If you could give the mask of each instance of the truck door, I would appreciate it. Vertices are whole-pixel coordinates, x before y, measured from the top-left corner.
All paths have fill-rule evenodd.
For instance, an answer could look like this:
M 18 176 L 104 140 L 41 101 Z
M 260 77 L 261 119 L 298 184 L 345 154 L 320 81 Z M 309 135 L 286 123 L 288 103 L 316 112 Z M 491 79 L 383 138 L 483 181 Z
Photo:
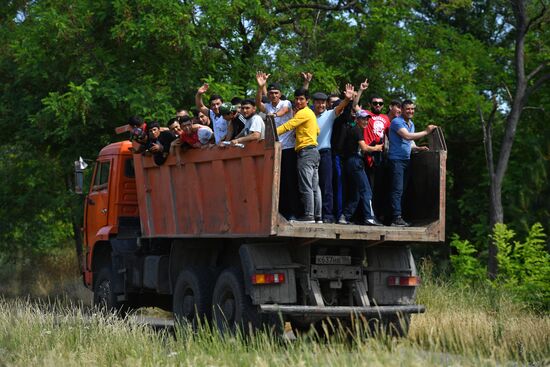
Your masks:
M 110 158 L 105 160 L 97 161 L 96 163 L 93 181 L 88 195 L 86 199 L 86 212 L 85 223 L 86 227 L 85 231 L 86 235 L 86 242 L 87 246 L 93 245 L 97 240 L 97 231 L 108 224 L 109 196 L 109 179 L 111 166 L 111 162 Z

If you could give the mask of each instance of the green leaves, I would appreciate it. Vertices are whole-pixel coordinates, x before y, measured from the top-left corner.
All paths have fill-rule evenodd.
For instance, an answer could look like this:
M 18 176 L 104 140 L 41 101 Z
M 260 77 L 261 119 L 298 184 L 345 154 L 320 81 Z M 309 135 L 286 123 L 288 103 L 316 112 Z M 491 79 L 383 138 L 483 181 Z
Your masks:
M 514 240 L 516 233 L 504 224 L 496 224 L 492 238 L 498 247 L 497 259 L 499 272 L 497 278 L 491 282 L 492 286 L 504 290 L 518 299 L 539 310 L 547 310 L 550 305 L 550 255 L 547 250 L 546 235 L 540 223 L 534 223 L 523 242 Z M 480 245 L 474 245 L 467 240 L 462 240 L 455 234 L 450 245 L 457 250 L 457 255 L 451 255 L 451 262 L 453 269 L 452 277 L 456 280 L 457 284 L 474 285 L 483 279 L 487 271 L 484 260 L 479 258 L 477 249 Z

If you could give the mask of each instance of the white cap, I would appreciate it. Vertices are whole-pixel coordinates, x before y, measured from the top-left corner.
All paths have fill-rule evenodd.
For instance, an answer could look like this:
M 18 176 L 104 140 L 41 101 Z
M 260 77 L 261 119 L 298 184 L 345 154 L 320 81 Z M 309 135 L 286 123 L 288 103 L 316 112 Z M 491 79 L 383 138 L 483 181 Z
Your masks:
M 198 137 L 201 144 L 207 144 L 210 140 L 213 134 L 212 130 L 208 127 L 204 126 L 205 127 L 200 127 L 198 131 Z

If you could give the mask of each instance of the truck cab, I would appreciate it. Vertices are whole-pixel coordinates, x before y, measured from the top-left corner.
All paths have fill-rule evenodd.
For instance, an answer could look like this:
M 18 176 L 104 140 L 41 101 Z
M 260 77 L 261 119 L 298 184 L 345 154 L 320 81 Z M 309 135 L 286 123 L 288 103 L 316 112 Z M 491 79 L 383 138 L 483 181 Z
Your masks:
M 113 240 L 128 238 L 136 238 L 140 231 L 139 216 L 134 168 L 133 155 L 130 150 L 131 144 L 128 140 L 108 145 L 101 150 L 95 163 L 89 191 L 85 198 L 84 207 L 84 224 L 83 228 L 85 251 L 85 259 L 83 273 L 86 286 L 91 288 L 93 284 L 93 273 L 98 271 L 102 261 L 109 257 Z

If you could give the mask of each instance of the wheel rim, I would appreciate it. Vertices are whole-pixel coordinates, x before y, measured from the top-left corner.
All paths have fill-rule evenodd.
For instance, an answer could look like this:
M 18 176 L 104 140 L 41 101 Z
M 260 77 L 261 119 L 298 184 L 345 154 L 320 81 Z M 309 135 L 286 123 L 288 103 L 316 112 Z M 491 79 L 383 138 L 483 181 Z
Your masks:
M 232 292 L 228 290 L 226 290 L 221 298 L 220 307 L 222 313 L 222 317 L 230 324 L 232 324 L 235 322 L 236 312 L 236 303 L 235 298 Z
M 110 281 L 108 280 L 103 280 L 98 286 L 96 303 L 101 306 L 109 307 L 109 300 L 111 296 L 111 292 Z
M 195 313 L 195 298 L 194 294 L 191 289 L 186 289 L 185 294 L 184 292 L 182 307 L 182 312 L 183 316 L 189 320 L 193 320 Z

